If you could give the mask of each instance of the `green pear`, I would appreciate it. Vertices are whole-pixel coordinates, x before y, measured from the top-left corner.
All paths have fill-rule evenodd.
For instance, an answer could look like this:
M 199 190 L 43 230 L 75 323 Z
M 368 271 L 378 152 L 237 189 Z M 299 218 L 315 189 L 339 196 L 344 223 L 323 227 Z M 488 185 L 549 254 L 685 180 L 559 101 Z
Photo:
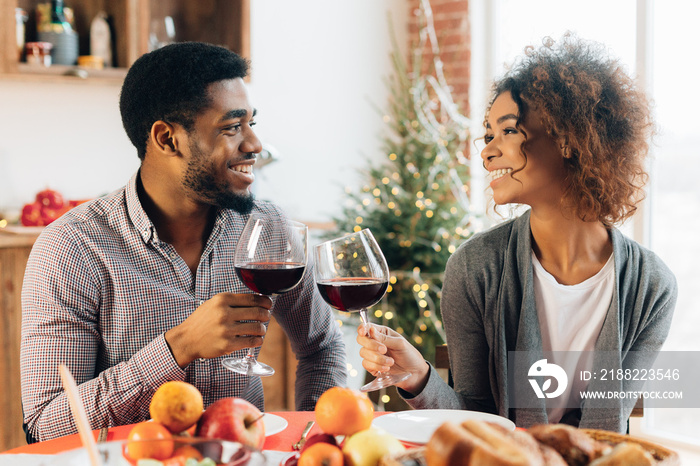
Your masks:
M 393 436 L 382 429 L 374 428 L 370 428 L 358 432 L 346 439 L 342 447 L 346 466 L 376 466 L 381 458 L 386 455 L 400 453 L 406 449 L 402 443 Z

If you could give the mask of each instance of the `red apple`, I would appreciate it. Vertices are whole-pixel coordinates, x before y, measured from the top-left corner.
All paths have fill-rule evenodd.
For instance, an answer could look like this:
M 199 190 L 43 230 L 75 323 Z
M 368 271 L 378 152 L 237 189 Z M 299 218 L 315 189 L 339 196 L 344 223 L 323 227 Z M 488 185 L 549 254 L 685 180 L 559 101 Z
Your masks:
M 296 453 L 290 456 L 285 460 L 281 463 L 281 466 L 297 466 L 300 455 L 300 454 L 301 453 L 297 452 Z
M 325 433 L 319 433 L 311 436 L 307 438 L 301 450 L 301 453 L 309 447 L 316 443 L 322 442 L 331 444 L 335 446 L 338 446 L 336 439 L 333 435 Z
M 43 225 L 47 225 L 57 219 L 72 208 L 68 204 L 60 208 L 55 209 L 47 207 L 41 207 L 41 216 Z
M 261 411 L 246 400 L 239 398 L 232 397 L 220 399 L 205 410 L 197 424 L 197 436 L 201 437 L 221 439 L 238 442 L 244 445 L 258 449 L 262 449 L 265 439 L 265 430 Z
M 50 189 L 46 189 L 37 193 L 35 200 L 43 206 L 52 209 L 61 209 L 64 205 L 64 201 L 63 196 L 58 192 Z
M 82 199 L 78 200 L 69 200 L 67 204 L 71 207 L 75 207 L 83 203 L 90 201 L 92 199 Z
M 21 216 L 21 221 L 22 225 L 27 226 L 39 226 L 43 225 L 42 221 L 41 208 L 41 204 L 37 202 L 32 203 L 24 205 Z

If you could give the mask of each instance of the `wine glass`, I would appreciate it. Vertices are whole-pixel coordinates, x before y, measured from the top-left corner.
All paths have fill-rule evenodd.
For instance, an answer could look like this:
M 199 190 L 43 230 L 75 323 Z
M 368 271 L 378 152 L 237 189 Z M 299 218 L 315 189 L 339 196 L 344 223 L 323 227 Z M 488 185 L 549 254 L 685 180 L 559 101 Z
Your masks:
M 249 218 L 237 243 L 234 258 L 234 267 L 238 276 L 249 289 L 256 293 L 267 295 L 277 295 L 290 291 L 300 283 L 306 269 L 307 255 L 308 229 L 306 225 L 283 218 L 252 213 Z M 221 363 L 229 370 L 246 375 L 269 376 L 275 373 L 273 368 L 257 361 L 253 353 L 253 348 L 249 348 L 247 355 L 242 358 L 226 358 Z
M 363 324 L 368 325 L 367 309 L 380 301 L 388 288 L 389 272 L 385 257 L 369 229 L 364 229 L 358 232 L 319 244 L 314 248 L 315 270 L 315 280 L 321 295 L 326 302 L 336 309 L 347 312 L 359 312 Z M 373 391 L 393 385 L 409 377 L 411 373 L 405 372 L 379 373 L 376 379 L 362 387 L 361 391 Z
M 175 42 L 175 24 L 172 16 L 166 16 L 161 18 L 152 20 L 149 35 L 149 51 L 153 51 Z

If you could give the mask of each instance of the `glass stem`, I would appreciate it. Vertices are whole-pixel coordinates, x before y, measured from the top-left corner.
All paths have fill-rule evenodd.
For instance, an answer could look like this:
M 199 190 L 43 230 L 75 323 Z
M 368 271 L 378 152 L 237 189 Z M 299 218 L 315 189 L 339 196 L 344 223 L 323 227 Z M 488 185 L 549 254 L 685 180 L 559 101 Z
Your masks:
M 364 308 L 359 311 L 361 319 L 366 328 L 367 332 L 367 336 L 371 338 L 370 333 L 370 325 L 367 314 L 367 309 Z M 379 372 L 374 377 L 379 378 L 384 377 L 383 373 Z

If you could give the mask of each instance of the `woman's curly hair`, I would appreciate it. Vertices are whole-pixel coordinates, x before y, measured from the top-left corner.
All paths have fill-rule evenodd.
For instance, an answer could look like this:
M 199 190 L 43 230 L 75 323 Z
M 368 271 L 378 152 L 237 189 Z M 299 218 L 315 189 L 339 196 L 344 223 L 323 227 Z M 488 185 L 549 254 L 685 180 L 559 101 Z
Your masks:
M 542 116 L 542 122 L 549 135 L 557 141 L 564 141 L 570 156 L 565 159 L 569 180 L 567 191 L 562 199 L 566 206 L 572 208 L 578 217 L 587 221 L 600 221 L 608 227 L 621 222 L 635 213 L 637 203 L 644 197 L 643 187 L 648 179 L 645 167 L 649 139 L 654 129 L 647 98 L 617 60 L 610 58 L 601 44 L 581 40 L 568 32 L 557 42 L 547 37 L 540 48 L 527 47 L 524 56 L 493 86 L 491 106 L 500 93 L 510 92 L 519 109 L 519 118 L 522 122 L 528 108 L 536 108 Z

